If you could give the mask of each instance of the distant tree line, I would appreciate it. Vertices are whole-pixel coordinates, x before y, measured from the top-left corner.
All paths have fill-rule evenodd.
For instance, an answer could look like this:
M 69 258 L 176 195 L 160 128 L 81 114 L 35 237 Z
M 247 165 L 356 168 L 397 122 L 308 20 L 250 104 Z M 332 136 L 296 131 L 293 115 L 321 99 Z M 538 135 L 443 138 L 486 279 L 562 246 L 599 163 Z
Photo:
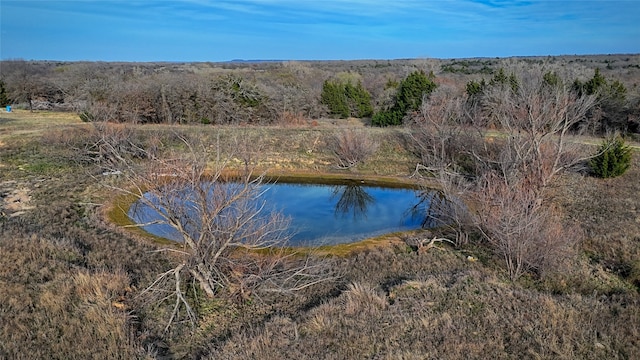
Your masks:
M 546 86 L 553 87 L 568 85 L 574 95 L 579 97 L 585 95 L 596 97 L 596 103 L 584 119 L 576 123 L 575 127 L 594 133 L 604 133 L 612 131 L 631 132 L 636 133 L 640 132 L 640 122 L 638 118 L 640 107 L 640 103 L 637 93 L 634 98 L 627 97 L 627 88 L 618 80 L 607 80 L 596 67 L 592 77 L 586 80 L 574 79 L 572 84 L 563 84 L 563 81 L 556 71 L 550 70 L 544 73 L 543 80 Z M 466 92 L 470 101 L 477 102 L 487 93 L 500 86 L 509 86 L 512 91 L 516 91 L 519 85 L 518 80 L 514 73 L 508 75 L 501 67 L 488 81 L 484 79 L 468 81 L 466 85 Z
M 294 123 L 326 117 L 341 118 L 353 117 L 367 119 L 374 126 L 393 126 L 403 124 L 406 118 L 419 109 L 423 101 L 443 82 L 465 89 L 470 103 L 479 104 L 483 94 L 493 88 L 508 85 L 513 89 L 519 85 L 510 68 L 536 65 L 549 68 L 544 79 L 550 86 L 559 82 L 558 71 L 573 69 L 574 78 L 571 88 L 578 95 L 596 95 L 598 103 L 579 126 L 594 133 L 600 133 L 612 130 L 640 133 L 640 97 L 636 86 L 630 89 L 628 77 L 607 78 L 597 66 L 586 68 L 584 62 L 569 58 L 565 61 L 541 58 L 531 59 L 498 59 L 445 61 L 427 60 L 360 61 L 233 63 L 138 63 L 64 62 L 9 60 L 0 62 L 0 103 L 19 105 L 31 110 L 48 109 L 77 112 L 86 121 L 104 121 L 146 123 L 256 124 Z M 615 74 L 608 59 L 604 71 Z M 625 65 L 627 73 L 636 70 Z

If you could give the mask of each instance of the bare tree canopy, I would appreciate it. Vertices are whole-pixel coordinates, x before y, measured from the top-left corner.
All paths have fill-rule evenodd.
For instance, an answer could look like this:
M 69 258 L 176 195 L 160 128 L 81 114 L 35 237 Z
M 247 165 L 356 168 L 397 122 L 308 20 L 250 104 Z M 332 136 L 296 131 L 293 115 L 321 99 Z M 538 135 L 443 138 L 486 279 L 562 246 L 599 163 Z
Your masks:
M 515 280 L 527 271 L 542 273 L 549 271 L 564 257 L 568 257 L 579 239 L 579 231 L 568 230 L 555 209 L 544 203 L 545 190 L 561 172 L 583 160 L 568 139 L 570 132 L 579 130 L 578 124 L 584 120 L 595 103 L 595 96 L 575 93 L 566 81 L 548 82 L 541 69 L 532 68 L 496 78 L 471 97 L 465 99 L 461 92 L 448 88 L 439 89 L 425 102 L 409 127 L 409 135 L 423 163 L 416 170 L 427 169 L 441 185 L 444 196 L 450 198 L 453 203 L 460 196 L 474 207 L 471 212 L 454 211 L 456 218 L 451 221 L 459 227 L 470 227 L 479 233 L 504 260 L 511 278 Z
M 245 298 L 267 291 L 286 293 L 297 291 L 334 278 L 328 260 L 307 254 L 303 255 L 285 247 L 291 236 L 288 219 L 266 205 L 261 196 L 264 191 L 263 176 L 254 174 L 250 168 L 237 172 L 227 171 L 227 160 L 217 160 L 218 154 L 200 138 L 190 139 L 177 135 L 179 149 L 169 150 L 161 156 L 147 151 L 142 162 L 121 151 L 122 147 L 112 145 L 106 148 L 113 153 L 103 165 L 106 173 L 120 174 L 121 179 L 115 184 L 107 185 L 116 191 L 136 199 L 134 211 L 152 210 L 158 217 L 151 223 L 168 225 L 178 235 L 179 245 L 169 246 L 163 250 L 175 254 L 176 265 L 160 275 L 143 293 L 156 301 L 174 300 L 174 307 L 167 328 L 182 314 L 194 324 L 196 315 L 187 295 L 190 282 L 195 282 L 206 296 L 213 297 L 223 294 Z M 102 142 L 113 145 L 113 136 L 109 137 L 105 126 Z

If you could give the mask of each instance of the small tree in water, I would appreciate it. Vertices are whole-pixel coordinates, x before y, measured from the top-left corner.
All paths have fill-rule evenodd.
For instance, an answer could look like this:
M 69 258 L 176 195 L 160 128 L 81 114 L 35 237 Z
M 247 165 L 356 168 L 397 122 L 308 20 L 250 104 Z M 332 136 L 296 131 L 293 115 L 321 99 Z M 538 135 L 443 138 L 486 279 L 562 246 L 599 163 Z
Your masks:
M 109 163 L 108 173 L 119 173 L 122 181 L 109 187 L 136 199 L 140 207 L 153 210 L 158 216 L 148 223 L 167 225 L 176 233 L 181 246 L 170 246 L 163 250 L 176 255 L 172 267 L 159 275 L 143 292 L 154 302 L 172 301 L 173 305 L 167 328 L 178 319 L 185 319 L 195 324 L 194 298 L 187 296 L 190 283 L 197 285 L 207 297 L 231 296 L 247 299 L 262 291 L 289 293 L 331 279 L 332 270 L 324 259 L 298 255 L 283 247 L 289 239 L 288 220 L 276 212 L 268 212 L 261 197 L 263 176 L 254 176 L 250 167 L 241 172 L 228 172 L 226 160 L 215 160 L 221 151 L 221 146 L 208 146 L 202 139 L 190 140 L 178 135 L 181 144 L 172 147 L 182 149 L 160 156 L 149 153 L 143 161 L 131 161 L 124 155 L 114 156 L 120 161 Z M 250 151 L 250 147 L 232 141 L 226 148 L 234 149 L 228 157 L 252 158 L 250 154 L 242 154 L 237 152 Z

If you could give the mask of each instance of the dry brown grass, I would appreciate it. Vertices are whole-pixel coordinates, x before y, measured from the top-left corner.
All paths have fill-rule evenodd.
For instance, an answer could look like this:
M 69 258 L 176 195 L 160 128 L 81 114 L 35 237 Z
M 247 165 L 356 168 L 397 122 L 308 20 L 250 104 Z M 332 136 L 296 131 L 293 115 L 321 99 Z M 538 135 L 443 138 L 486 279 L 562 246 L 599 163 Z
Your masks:
M 0 112 L 0 143 L 27 142 L 25 141 L 36 139 L 54 129 L 58 129 L 62 128 L 72 131 L 77 128 L 84 128 L 88 124 L 83 124 L 77 115 L 73 113 L 60 112 L 40 111 L 29 112 L 28 110 L 19 110 L 15 109 L 10 113 Z
M 427 268 L 440 268 L 441 272 L 414 274 L 415 280 L 402 280 L 388 287 L 386 294 L 369 285 L 352 285 L 338 297 L 330 300 L 298 317 L 279 318 L 265 324 L 264 328 L 248 330 L 234 336 L 221 348 L 214 351 L 209 358 L 289 359 L 298 358 L 350 359 L 355 358 L 398 358 L 421 359 L 427 358 L 450 359 L 520 358 L 571 359 L 632 358 L 640 355 L 637 326 L 619 327 L 619 321 L 628 321 L 637 325 L 639 312 L 637 295 L 629 293 L 608 297 L 574 295 L 559 296 L 511 285 L 494 274 L 456 257 L 453 253 L 434 252 L 424 260 L 380 253 L 376 256 L 389 256 L 388 261 L 414 261 Z
M 0 145 L 0 181 L 13 181 L 30 189 L 30 207 L 24 215 L 0 219 L 0 358 L 16 359 L 157 358 L 297 359 L 328 358 L 422 359 L 427 358 L 623 359 L 640 358 L 640 262 L 640 157 L 636 151 L 632 168 L 620 178 L 601 180 L 574 173 L 563 175 L 561 185 L 554 188 L 553 201 L 567 218 L 580 224 L 586 236 L 571 271 L 538 281 L 525 275 L 516 282 L 509 281 L 500 261 L 482 246 L 470 245 L 457 251 L 445 246 L 418 254 L 398 240 L 379 240 L 376 246 L 351 247 L 334 260 L 344 279 L 337 285 L 323 285 L 290 297 L 275 295 L 238 302 L 217 299 L 199 303 L 200 321 L 195 329 L 180 326 L 168 333 L 163 333 L 165 305 L 148 306 L 138 301 L 137 293 L 173 261 L 153 244 L 116 229 L 92 203 L 101 203 L 111 197 L 95 184 L 88 169 L 76 164 L 66 146 L 83 136 L 57 136 L 71 133 L 63 120 L 59 127 L 33 133 L 23 141 Z M 281 175 L 293 170 L 309 175 L 343 176 L 343 172 L 332 169 L 332 155 L 326 144 L 335 127 L 324 123 L 316 127 L 276 128 L 240 127 L 221 128 L 193 126 L 178 129 L 183 133 L 207 131 L 213 145 L 218 131 L 222 144 L 229 144 L 234 137 L 262 138 L 261 166 Z M 363 128 L 382 143 L 380 149 L 365 163 L 350 172 L 349 176 L 382 175 L 405 178 L 414 170 L 415 160 L 404 146 L 400 131 Z M 176 129 L 166 126 L 142 127 L 141 140 L 172 133 Z M 34 123 L 12 124 L 22 132 Z M 1 140 L 13 136 L 1 128 Z M 469 254 L 479 261 L 467 261 Z
M 13 231 L 7 225 L 0 229 L 0 247 L 2 255 L 2 271 L 0 275 L 0 291 L 2 298 L 0 316 L 0 332 L 2 339 L 0 347 L 0 357 L 15 359 L 58 358 L 77 359 L 132 358 L 142 355 L 131 336 L 131 318 L 124 300 L 129 288 L 129 276 L 122 271 L 91 271 L 72 265 L 82 257 L 77 248 L 68 242 L 41 237 L 35 234 L 29 235 Z
M 585 177 L 579 174 L 572 174 L 564 178 L 564 183 L 556 192 L 556 200 L 563 206 L 569 217 L 579 221 L 586 234 L 583 249 L 591 264 L 603 270 L 617 275 L 633 284 L 640 290 L 640 195 L 640 152 L 636 151 L 633 155 L 633 164 L 626 174 L 620 177 L 609 179 L 600 179 L 589 177 Z

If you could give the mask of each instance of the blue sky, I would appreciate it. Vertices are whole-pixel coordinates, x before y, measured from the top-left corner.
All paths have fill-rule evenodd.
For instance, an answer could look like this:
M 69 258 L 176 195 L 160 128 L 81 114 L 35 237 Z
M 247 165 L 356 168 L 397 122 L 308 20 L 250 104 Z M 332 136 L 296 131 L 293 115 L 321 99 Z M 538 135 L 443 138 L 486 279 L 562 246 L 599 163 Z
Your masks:
M 267 59 L 290 60 L 499 57 L 524 55 L 640 53 L 640 0 L 614 1 L 601 0 L 595 1 L 411 0 L 210 0 L 76 0 L 68 1 L 46 0 L 0 0 L 0 59 L 136 61 L 224 61 L 234 59 Z

